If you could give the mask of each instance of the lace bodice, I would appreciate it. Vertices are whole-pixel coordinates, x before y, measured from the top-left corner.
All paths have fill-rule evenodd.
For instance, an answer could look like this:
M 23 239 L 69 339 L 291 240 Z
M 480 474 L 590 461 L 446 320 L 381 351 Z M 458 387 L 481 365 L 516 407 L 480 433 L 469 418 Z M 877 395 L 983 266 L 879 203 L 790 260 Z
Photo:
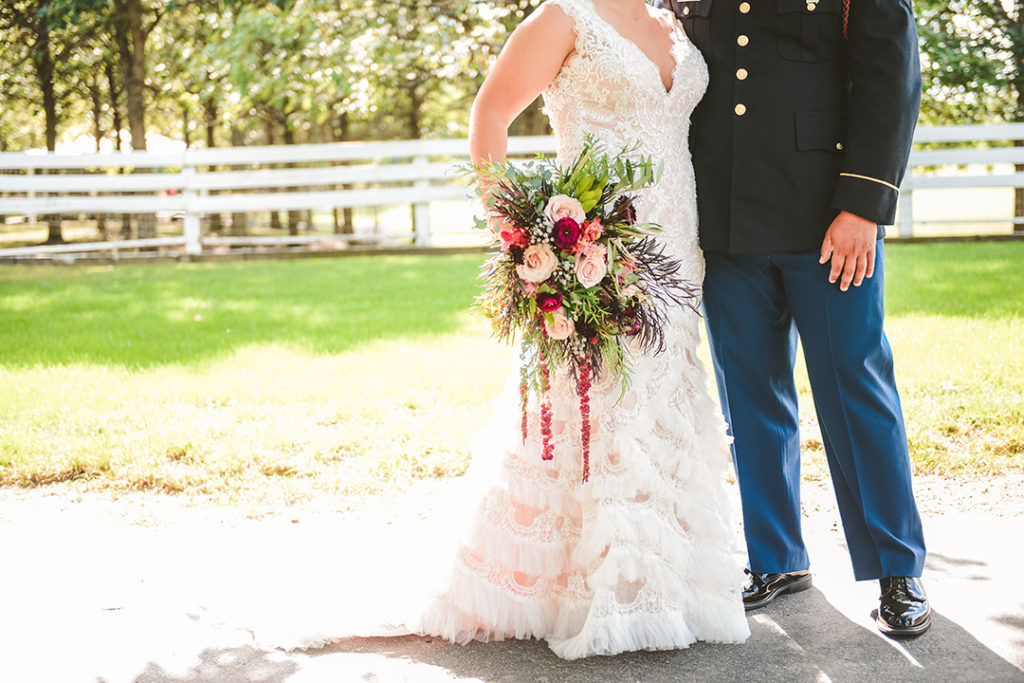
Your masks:
M 660 224 L 664 231 L 662 239 L 675 257 L 683 262 L 683 272 L 695 282 L 703 280 L 703 260 L 698 247 L 694 178 L 688 143 L 690 115 L 707 88 L 708 74 L 704 60 L 677 23 L 673 36 L 672 54 L 674 61 L 671 90 L 666 91 L 657 65 L 632 41 L 621 34 L 598 14 L 591 0 L 547 0 L 571 18 L 576 32 L 576 51 L 544 94 L 545 108 L 558 141 L 558 160 L 566 164 L 579 153 L 586 133 L 602 140 L 610 154 L 639 143 L 638 152 L 652 157 L 656 164 L 665 164 L 659 185 L 646 191 L 639 202 L 639 219 Z

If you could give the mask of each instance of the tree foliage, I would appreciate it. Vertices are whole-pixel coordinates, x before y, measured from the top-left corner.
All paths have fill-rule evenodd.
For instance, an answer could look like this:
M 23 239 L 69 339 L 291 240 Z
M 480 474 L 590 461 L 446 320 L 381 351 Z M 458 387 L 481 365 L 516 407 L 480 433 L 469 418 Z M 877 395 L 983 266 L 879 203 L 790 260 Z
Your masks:
M 924 80 L 923 121 L 930 123 L 976 123 L 1024 121 L 1024 0 L 916 0 L 922 47 L 922 63 Z
M 538 4 L 540 0 L 515 0 L 507 4 L 469 0 L 406 0 L 382 4 L 367 0 L 173 0 L 7 0 L 0 4 L 0 80 L 5 101 L 0 113 L 0 148 L 14 150 L 45 145 L 48 128 L 54 140 L 71 141 L 88 134 L 97 140 L 131 141 L 131 148 L 145 149 L 147 132 L 195 144 L 217 145 L 230 141 L 276 142 L 454 136 L 466 134 L 470 101 L 512 28 Z M 49 55 L 53 93 L 46 94 L 39 77 Z M 48 30 L 49 44 L 38 41 L 40 24 Z
M 6 0 L 0 4 L 0 148 L 10 150 L 46 146 L 48 129 L 52 138 L 67 141 L 86 135 L 144 147 L 146 133 L 155 133 L 193 145 L 227 144 L 230 140 L 264 142 L 459 136 L 466 133 L 469 104 L 511 30 L 539 5 L 540 0 L 399 0 L 389 4 L 358 0 Z M 1024 121 L 1024 0 L 916 0 L 922 45 L 925 88 L 922 121 L 928 123 Z M 542 133 L 547 125 L 536 104 L 517 121 L 514 133 Z

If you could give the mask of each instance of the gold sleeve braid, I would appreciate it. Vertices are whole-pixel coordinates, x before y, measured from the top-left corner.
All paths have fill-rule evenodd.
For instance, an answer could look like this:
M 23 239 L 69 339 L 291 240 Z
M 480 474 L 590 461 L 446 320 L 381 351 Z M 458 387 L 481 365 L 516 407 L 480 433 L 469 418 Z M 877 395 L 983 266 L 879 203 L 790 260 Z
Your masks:
M 899 187 L 886 181 L 868 176 L 844 172 L 839 174 L 840 176 L 854 178 L 878 183 L 890 188 L 899 193 Z

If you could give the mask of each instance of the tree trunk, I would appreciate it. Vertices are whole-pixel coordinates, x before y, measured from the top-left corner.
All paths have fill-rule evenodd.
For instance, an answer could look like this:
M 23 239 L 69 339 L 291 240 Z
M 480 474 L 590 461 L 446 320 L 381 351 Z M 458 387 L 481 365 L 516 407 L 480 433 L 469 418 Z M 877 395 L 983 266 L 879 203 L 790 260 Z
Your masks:
M 264 131 L 266 138 L 266 145 L 275 145 L 275 140 L 274 121 L 267 119 L 264 126 Z M 282 228 L 280 213 L 277 209 L 269 211 L 270 228 L 274 231 L 280 231 Z
M 144 98 L 146 71 L 145 43 L 147 38 L 143 24 L 143 10 L 140 0 L 114 0 L 114 5 L 118 15 L 115 25 L 118 34 L 116 38 L 121 59 L 122 70 L 125 81 L 125 89 L 129 128 L 131 136 L 133 151 L 146 151 L 145 103 Z
M 244 212 L 231 212 L 231 230 L 230 232 L 232 236 L 243 236 L 247 234 L 247 214 Z M 243 146 L 245 141 L 245 137 L 241 129 L 232 125 L 231 132 L 231 142 L 232 146 L 237 147 Z
M 50 152 L 55 152 L 57 133 L 57 119 L 53 56 L 51 51 L 48 19 L 46 15 L 39 15 L 35 27 L 35 44 L 32 53 L 36 76 L 42 93 L 45 124 L 46 149 Z M 48 225 L 48 235 L 45 244 L 63 244 L 60 215 L 49 215 L 45 217 Z M 53 169 L 49 172 L 56 175 L 59 170 Z
M 182 134 L 186 150 L 191 147 L 190 118 L 190 112 L 187 103 L 182 102 Z
M 1013 84 L 1016 91 L 1016 115 L 1015 120 L 1019 122 L 1024 121 L 1024 70 L 1024 42 L 1019 31 L 1014 34 L 1015 38 L 1013 49 L 1014 63 L 1017 67 Z M 1014 192 L 1014 218 L 1013 233 L 1017 235 L 1024 235 L 1024 188 L 1017 187 Z M 1020 29 L 1024 23 L 1024 0 L 1016 0 L 1014 10 L 1016 28 Z M 1024 172 L 1024 164 L 1015 164 L 1015 173 Z M 1014 141 L 1015 146 L 1024 146 L 1024 141 Z
M 420 124 L 423 102 L 419 96 L 416 83 L 408 87 L 407 92 L 410 102 L 410 106 L 408 122 L 409 128 L 408 128 L 409 138 L 415 140 L 421 138 Z M 415 205 L 410 204 L 409 208 L 410 226 L 413 232 L 417 230 L 416 223 L 416 209 Z
M 120 92 L 115 75 L 113 62 L 108 59 L 103 63 L 109 92 L 113 121 L 113 138 L 114 148 L 118 153 L 122 152 L 121 132 L 123 124 L 120 106 Z M 131 215 L 124 212 L 121 216 L 121 233 L 122 239 L 131 239 Z M 124 174 L 126 169 L 122 168 L 117 173 Z
M 295 236 L 299 234 L 300 211 L 296 210 L 287 210 L 288 228 L 289 235 Z M 294 145 L 296 141 L 294 131 L 288 124 L 287 117 L 284 122 L 283 133 L 283 137 L 285 145 Z M 292 169 L 295 164 L 289 163 L 285 166 Z
M 342 209 L 342 220 L 339 228 L 336 214 L 335 220 L 335 232 L 342 234 L 354 234 L 354 226 L 353 211 L 352 207 L 346 207 Z M 350 125 L 349 115 L 347 111 L 343 111 L 338 118 L 338 125 L 336 141 L 347 141 L 349 137 Z M 349 188 L 350 186 L 342 185 L 339 189 Z
M 92 81 L 89 86 L 89 90 L 92 107 L 93 127 L 93 131 L 95 147 L 97 153 L 101 152 L 104 135 L 101 116 L 102 112 L 102 94 L 99 85 L 99 78 L 95 71 L 92 75 Z M 106 216 L 102 213 L 98 213 L 95 218 L 97 230 L 102 241 L 109 239 L 106 223 Z M 96 174 L 102 174 L 102 170 L 96 170 Z
M 421 138 L 421 123 L 423 102 L 418 92 L 418 84 L 414 83 L 407 88 L 407 94 L 410 104 L 407 122 L 409 139 L 416 140 Z
M 146 29 L 143 24 L 143 9 L 140 0 L 113 0 L 115 11 L 115 33 L 122 66 L 122 73 L 125 78 L 125 91 L 132 150 L 137 151 L 146 151 L 145 96 L 146 61 L 145 46 L 147 36 Z M 143 238 L 156 237 L 156 223 L 154 214 L 146 213 L 139 216 L 138 237 Z M 148 172 L 148 169 L 137 169 L 136 172 Z
M 206 141 L 207 148 L 212 149 L 216 147 L 216 143 L 215 132 L 218 120 L 217 102 L 212 95 L 204 100 L 203 104 Z M 208 216 L 208 232 L 219 234 L 223 231 L 222 215 L 216 211 Z M 208 172 L 215 172 L 217 167 L 212 165 L 208 167 Z
M 1014 218 L 1013 233 L 1020 235 L 1024 234 L 1024 188 L 1017 187 L 1014 191 Z M 1015 172 L 1020 173 L 1024 172 L 1024 164 L 1015 164 Z M 1014 147 L 1024 147 L 1024 141 L 1020 140 L 1015 140 Z

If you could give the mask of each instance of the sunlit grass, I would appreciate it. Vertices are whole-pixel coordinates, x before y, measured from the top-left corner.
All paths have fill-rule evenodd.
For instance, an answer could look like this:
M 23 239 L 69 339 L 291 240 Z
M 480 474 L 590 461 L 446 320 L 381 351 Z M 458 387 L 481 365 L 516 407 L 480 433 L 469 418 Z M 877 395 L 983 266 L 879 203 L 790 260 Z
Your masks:
M 0 485 L 29 486 L 57 482 L 76 487 L 177 493 L 260 508 L 316 499 L 345 509 L 360 496 L 401 487 L 413 481 L 459 474 L 468 464 L 467 443 L 489 413 L 489 400 L 503 384 L 513 350 L 490 339 L 486 323 L 470 310 L 481 256 L 379 257 L 194 265 L 165 265 L 78 269 L 0 268 Z M 1024 468 L 1024 243 L 890 246 L 887 266 L 888 332 L 895 354 L 915 468 L 920 472 L 977 476 Z M 807 475 L 821 476 L 823 466 L 806 379 L 800 379 Z

